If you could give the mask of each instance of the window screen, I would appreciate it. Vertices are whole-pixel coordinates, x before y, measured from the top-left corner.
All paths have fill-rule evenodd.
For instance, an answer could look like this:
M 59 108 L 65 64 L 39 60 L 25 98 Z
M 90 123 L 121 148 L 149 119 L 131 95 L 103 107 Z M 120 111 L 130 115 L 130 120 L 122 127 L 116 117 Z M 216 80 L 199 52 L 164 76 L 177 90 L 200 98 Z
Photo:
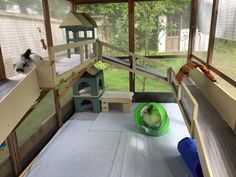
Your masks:
M 196 23 L 196 31 L 195 42 L 194 55 L 198 56 L 200 58 L 204 61 L 206 62 L 207 60 L 207 53 L 209 41 L 210 26 L 211 22 L 211 18 L 212 10 L 213 0 L 198 0 Z

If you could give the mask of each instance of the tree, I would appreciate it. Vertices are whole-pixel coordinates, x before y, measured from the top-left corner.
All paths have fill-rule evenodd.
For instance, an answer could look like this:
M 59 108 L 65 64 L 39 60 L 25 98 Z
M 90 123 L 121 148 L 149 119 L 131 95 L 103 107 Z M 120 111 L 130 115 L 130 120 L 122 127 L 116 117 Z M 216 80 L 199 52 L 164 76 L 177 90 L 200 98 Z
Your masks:
M 168 25 L 164 24 L 162 20 L 160 20 L 160 16 L 165 16 L 169 14 L 182 13 L 186 4 L 189 4 L 190 0 L 164 0 L 160 1 L 148 1 L 135 3 L 135 36 L 136 52 L 137 52 L 143 55 L 149 55 L 150 49 L 156 54 L 159 50 L 160 36 L 161 33 L 166 33 L 176 28 L 176 24 L 170 24 Z M 113 25 L 112 29 L 114 34 L 108 41 L 112 44 L 118 47 L 124 48 L 128 48 L 128 3 L 111 3 L 113 4 L 91 5 L 78 5 L 78 11 L 82 11 L 88 13 L 92 16 L 99 15 L 103 17 L 103 18 L 107 18 L 111 21 Z M 149 68 L 155 68 L 155 66 L 150 64 L 143 61 L 139 61 L 139 64 L 144 65 Z M 143 91 L 145 90 L 146 77 L 145 79 L 144 77 L 142 82 L 144 86 Z M 111 52 L 111 54 L 115 55 L 115 52 Z

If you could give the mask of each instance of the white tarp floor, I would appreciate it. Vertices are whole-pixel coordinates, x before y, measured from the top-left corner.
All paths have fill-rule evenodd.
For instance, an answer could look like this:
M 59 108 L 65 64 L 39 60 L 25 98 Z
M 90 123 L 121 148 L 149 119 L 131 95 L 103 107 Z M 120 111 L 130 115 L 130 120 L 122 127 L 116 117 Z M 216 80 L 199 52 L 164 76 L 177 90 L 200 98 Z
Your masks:
M 160 137 L 152 137 L 144 135 L 137 130 L 133 117 L 133 111 L 130 113 L 113 112 L 105 113 L 99 113 L 96 120 L 91 119 L 80 119 L 81 115 L 87 117 L 88 114 L 76 113 L 68 120 L 41 152 L 33 164 L 24 176 L 27 177 L 192 177 L 177 149 L 177 145 L 180 140 L 185 137 L 190 137 L 177 104 L 173 103 L 165 103 L 164 106 L 170 119 L 170 128 L 168 134 Z M 132 111 L 135 106 L 133 103 Z

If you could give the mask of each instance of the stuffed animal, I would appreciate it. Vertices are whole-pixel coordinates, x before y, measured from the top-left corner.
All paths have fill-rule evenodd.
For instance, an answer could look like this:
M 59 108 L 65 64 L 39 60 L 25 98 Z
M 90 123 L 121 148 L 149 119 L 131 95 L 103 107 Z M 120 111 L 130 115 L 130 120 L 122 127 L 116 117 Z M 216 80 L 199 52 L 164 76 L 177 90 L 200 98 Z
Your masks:
M 27 73 L 25 72 L 31 70 L 32 66 L 33 65 L 37 63 L 38 62 L 43 60 L 41 56 L 37 54 L 31 52 L 31 49 L 27 49 L 24 54 L 21 54 L 17 59 L 15 63 L 14 65 L 13 63 L 13 66 L 16 71 L 16 72 L 21 73 Z
M 150 105 L 146 107 L 145 108 L 142 113 L 142 115 L 145 125 L 146 123 L 148 127 L 155 129 L 159 128 L 159 127 L 161 124 L 161 118 L 159 112 L 153 109 L 153 105 Z

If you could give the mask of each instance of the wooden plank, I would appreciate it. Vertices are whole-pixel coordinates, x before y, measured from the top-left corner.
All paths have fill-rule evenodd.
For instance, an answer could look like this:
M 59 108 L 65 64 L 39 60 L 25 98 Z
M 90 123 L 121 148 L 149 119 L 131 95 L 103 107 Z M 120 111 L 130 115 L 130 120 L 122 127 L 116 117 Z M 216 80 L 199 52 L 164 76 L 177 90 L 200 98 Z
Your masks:
M 219 0 L 214 0 L 213 2 L 213 6 L 211 20 L 210 32 L 208 49 L 207 56 L 207 65 L 212 64 L 213 50 L 214 49 L 215 35 L 216 30 L 217 16 L 218 12 Z
M 203 140 L 202 135 L 200 133 L 200 129 L 198 124 L 195 120 L 194 125 L 194 136 L 196 143 L 197 148 L 199 157 L 201 163 L 201 167 L 204 175 L 204 177 L 213 177 L 212 171 L 210 167 L 209 160 L 207 157 L 207 154 L 205 148 L 206 150 Z
M 40 88 L 55 88 L 56 86 L 54 79 L 55 78 L 54 73 L 53 71 L 51 62 L 49 61 L 43 60 L 45 61 L 40 62 L 38 66 L 37 65 L 37 69 L 38 83 Z
M 54 53 L 62 51 L 69 49 L 76 48 L 78 48 L 85 45 L 91 44 L 95 44 L 96 42 L 96 40 L 94 39 L 90 40 L 87 40 L 78 42 L 74 42 L 72 43 L 59 45 L 51 47 L 51 52 Z
M 189 29 L 190 29 L 189 37 L 188 52 L 187 58 L 189 62 L 191 60 L 191 56 L 193 52 L 195 43 L 196 27 L 196 18 L 197 12 L 196 14 L 197 10 L 197 0 L 191 0 L 191 6 L 190 25 Z
M 0 82 L 6 79 L 6 75 L 5 70 L 3 59 L 1 47 L 0 45 Z
M 0 103 L 0 110 L 1 114 L 0 125 L 0 143 L 2 143 L 12 131 L 25 114 L 40 95 L 40 91 L 37 78 L 36 69 L 34 68 L 23 80 L 18 83 L 15 87 Z M 11 110 L 14 109 L 14 111 Z
M 60 89 L 57 88 L 53 89 L 54 100 L 56 112 L 57 125 L 59 129 L 63 124 L 62 117 L 60 102 L 59 91 L 59 90 Z
M 9 136 L 8 135 L 7 141 L 9 152 L 11 159 L 12 167 L 14 171 L 14 173 L 17 177 L 19 175 L 21 170 L 21 166 L 20 155 L 18 145 L 16 133 L 14 130 Z
M 231 96 L 222 88 L 216 83 L 213 82 L 208 79 L 200 70 L 197 69 L 190 72 L 190 76 L 191 78 L 202 93 L 211 103 L 222 116 L 223 118 L 231 128 L 235 131 L 236 117 L 235 118 L 236 99 Z

